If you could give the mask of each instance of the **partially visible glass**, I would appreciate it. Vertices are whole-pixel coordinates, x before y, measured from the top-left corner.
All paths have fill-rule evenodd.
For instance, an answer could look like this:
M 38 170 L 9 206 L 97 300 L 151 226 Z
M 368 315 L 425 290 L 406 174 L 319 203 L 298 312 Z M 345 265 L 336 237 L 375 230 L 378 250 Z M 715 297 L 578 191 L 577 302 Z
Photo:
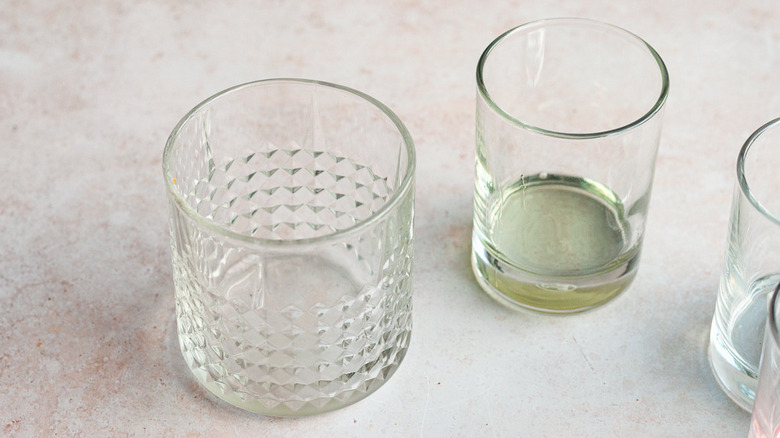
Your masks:
M 727 248 L 711 330 L 709 353 L 709 359 L 714 376 L 726 394 L 745 410 L 751 410 L 755 393 L 762 339 L 767 316 L 767 299 L 780 280 L 780 178 L 780 117 L 764 125 L 752 134 L 743 145 L 737 160 L 737 181 L 732 202 Z
M 657 52 L 640 38 L 618 27 L 586 19 L 551 19 L 526 24 L 507 31 L 490 44 L 483 53 L 477 68 L 477 146 L 472 263 L 476 278 L 488 294 L 507 306 L 549 313 L 571 313 L 594 308 L 612 299 L 629 285 L 637 271 L 669 83 L 667 69 Z
M 778 323 L 780 319 L 780 303 L 778 303 L 780 284 L 770 296 L 768 318 L 763 338 L 763 345 L 760 362 L 760 368 L 749 434 L 750 438 L 775 438 L 780 437 L 780 327 Z
M 415 154 L 412 139 L 401 121 L 383 104 L 360 92 L 332 84 L 307 80 L 279 79 L 244 84 L 224 91 L 199 104 L 177 124 L 166 144 L 162 165 L 169 198 L 170 228 L 179 343 L 185 360 L 196 380 L 216 396 L 243 409 L 269 415 L 294 416 L 317 414 L 349 405 L 374 392 L 393 375 L 408 349 L 412 324 L 411 268 Z

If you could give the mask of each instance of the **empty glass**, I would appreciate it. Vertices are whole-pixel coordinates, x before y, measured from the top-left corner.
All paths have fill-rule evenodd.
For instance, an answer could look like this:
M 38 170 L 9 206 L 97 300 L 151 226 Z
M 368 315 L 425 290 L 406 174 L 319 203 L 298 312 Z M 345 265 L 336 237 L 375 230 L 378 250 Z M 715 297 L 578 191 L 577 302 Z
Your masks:
M 657 52 L 640 38 L 618 27 L 586 19 L 550 19 L 522 25 L 506 32 L 488 46 L 479 61 L 477 71 L 477 142 L 472 263 L 477 280 L 489 295 L 511 307 L 554 313 L 570 313 L 590 309 L 609 301 L 627 287 L 636 274 L 649 203 L 664 108 L 669 88 L 667 69 Z
M 224 91 L 199 104 L 176 125 L 165 147 L 163 166 L 169 199 L 170 227 L 178 334 L 183 357 L 195 378 L 207 389 L 229 403 L 248 410 L 270 415 L 293 416 L 316 414 L 349 405 L 371 394 L 392 376 L 405 355 L 410 340 L 412 295 L 411 287 L 414 149 L 411 137 L 400 120 L 386 106 L 364 94 L 341 86 L 308 80 L 279 79 L 248 83 Z
M 750 412 L 755 393 L 761 347 L 767 314 L 767 299 L 780 279 L 780 184 L 778 173 L 780 167 L 780 119 L 776 119 L 761 127 L 748 138 L 739 154 L 737 164 L 737 182 L 731 207 L 728 244 L 711 331 L 709 351 L 710 364 L 717 381 L 728 395 L 743 408 Z

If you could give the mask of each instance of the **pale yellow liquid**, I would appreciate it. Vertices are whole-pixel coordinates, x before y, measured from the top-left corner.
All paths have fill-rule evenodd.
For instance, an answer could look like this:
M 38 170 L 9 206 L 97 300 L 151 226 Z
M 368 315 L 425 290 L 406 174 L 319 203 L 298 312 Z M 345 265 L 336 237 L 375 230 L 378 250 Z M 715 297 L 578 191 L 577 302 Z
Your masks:
M 474 267 L 478 277 L 494 297 L 498 292 L 500 301 L 545 312 L 566 313 L 584 310 L 606 302 L 624 290 L 634 277 L 638 249 L 629 247 L 629 227 L 617 196 L 604 186 L 581 178 L 541 174 L 519 181 L 503 191 L 503 195 L 493 203 L 483 223 L 488 228 L 475 236 L 475 248 L 482 247 L 483 251 L 475 251 Z

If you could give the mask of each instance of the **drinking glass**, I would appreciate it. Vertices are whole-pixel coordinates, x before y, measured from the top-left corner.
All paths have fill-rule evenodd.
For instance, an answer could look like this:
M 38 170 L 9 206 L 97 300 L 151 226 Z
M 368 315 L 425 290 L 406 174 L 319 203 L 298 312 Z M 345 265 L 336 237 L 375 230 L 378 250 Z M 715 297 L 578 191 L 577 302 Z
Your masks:
M 371 394 L 391 377 L 403 359 L 410 341 L 412 298 L 411 284 L 414 156 L 413 141 L 403 124 L 389 108 L 363 93 L 333 84 L 300 79 L 277 79 L 248 83 L 224 91 L 200 103 L 179 122 L 168 139 L 163 158 L 164 179 L 167 187 L 178 337 L 184 360 L 197 381 L 216 396 L 240 408 L 269 415 L 294 416 L 316 414 L 346 406 Z
M 487 293 L 507 306 L 551 313 L 571 313 L 594 308 L 612 299 L 629 285 L 636 274 L 648 209 L 665 104 L 669 88 L 668 70 L 657 52 L 639 37 L 613 25 L 585 19 L 548 19 L 515 27 L 494 40 L 483 53 L 477 66 L 476 159 L 472 264 L 477 280 Z
M 780 303 L 778 303 L 780 284 L 770 296 L 767 322 L 763 338 L 763 345 L 760 362 L 760 369 L 752 415 L 752 419 L 749 434 L 750 438 L 775 438 L 780 437 L 780 327 L 778 323 L 780 319 Z
M 764 125 L 752 134 L 743 145 L 737 160 L 737 181 L 732 202 L 727 248 L 710 335 L 709 358 L 713 373 L 721 387 L 739 406 L 750 412 L 755 393 L 762 339 L 767 315 L 767 298 L 780 280 L 780 179 L 777 172 L 780 167 L 780 119 L 776 119 Z

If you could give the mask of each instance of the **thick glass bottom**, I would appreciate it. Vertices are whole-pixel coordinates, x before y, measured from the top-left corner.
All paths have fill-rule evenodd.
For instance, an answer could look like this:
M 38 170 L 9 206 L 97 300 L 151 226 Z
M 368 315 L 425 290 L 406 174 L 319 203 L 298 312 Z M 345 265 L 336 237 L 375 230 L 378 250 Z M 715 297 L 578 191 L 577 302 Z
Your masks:
M 532 273 L 514 266 L 502 260 L 500 255 L 482 243 L 475 232 L 472 243 L 472 267 L 478 282 L 487 294 L 502 304 L 514 309 L 526 309 L 542 313 L 561 314 L 577 313 L 598 307 L 613 299 L 629 286 L 636 274 L 639 256 L 638 252 L 621 263 L 608 270 L 574 277 L 550 277 Z
M 708 353 L 711 370 L 716 381 L 724 392 L 731 399 L 740 407 L 748 412 L 752 411 L 753 404 L 757 385 L 757 376 L 753 370 L 736 357 L 736 354 L 731 353 L 723 342 L 719 341 L 717 333 L 713 333 Z
M 754 401 L 767 316 L 768 299 L 780 280 L 780 276 L 776 274 L 767 275 L 745 284 L 741 276 L 739 266 L 729 258 L 724 276 L 721 280 L 718 305 L 716 309 L 710 334 L 709 361 L 714 377 L 725 393 L 741 407 L 750 413 Z

